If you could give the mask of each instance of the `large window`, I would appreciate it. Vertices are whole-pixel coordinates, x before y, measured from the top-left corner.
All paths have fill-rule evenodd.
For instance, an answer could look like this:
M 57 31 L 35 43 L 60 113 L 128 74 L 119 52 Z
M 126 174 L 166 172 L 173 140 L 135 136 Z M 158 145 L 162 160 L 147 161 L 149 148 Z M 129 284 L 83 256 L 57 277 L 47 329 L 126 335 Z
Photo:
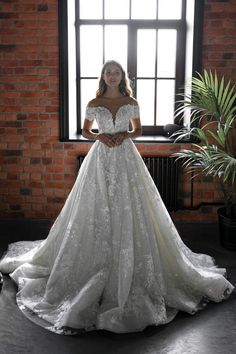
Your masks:
M 174 116 L 176 93 L 191 77 L 193 71 L 199 70 L 200 58 L 199 48 L 201 29 L 199 21 L 202 17 L 201 13 L 203 5 L 203 0 L 149 0 L 145 1 L 137 0 L 60 0 L 59 5 L 60 53 L 60 94 L 61 140 L 77 140 L 83 124 L 85 108 L 89 100 L 94 98 L 102 65 L 107 59 L 114 59 L 119 61 L 127 71 L 132 83 L 134 95 L 139 101 L 141 113 L 141 118 L 144 134 L 153 135 L 163 135 L 163 125 L 174 123 Z M 188 124 L 187 117 L 181 124 Z

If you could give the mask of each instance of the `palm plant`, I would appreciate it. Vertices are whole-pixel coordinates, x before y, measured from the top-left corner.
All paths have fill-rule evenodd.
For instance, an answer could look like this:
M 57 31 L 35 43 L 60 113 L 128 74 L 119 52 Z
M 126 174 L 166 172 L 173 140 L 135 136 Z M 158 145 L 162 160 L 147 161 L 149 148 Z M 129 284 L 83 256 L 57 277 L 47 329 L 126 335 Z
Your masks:
M 223 76 L 220 80 L 216 72 L 214 74 L 205 70 L 202 75 L 198 73 L 197 76 L 192 78 L 191 87 L 191 94 L 188 95 L 180 94 L 182 98 L 176 103 L 180 104 L 175 112 L 176 117 L 182 116 L 188 110 L 191 122 L 198 122 L 197 126 L 193 126 L 190 131 L 182 130 L 175 133 L 176 142 L 186 137 L 190 134 L 197 142 L 192 145 L 192 149 L 185 149 L 175 154 L 178 158 L 184 159 L 183 166 L 191 171 L 196 171 L 195 175 L 202 173 L 207 176 L 210 175 L 219 180 L 221 184 L 228 216 L 236 217 L 236 164 L 234 138 L 236 119 L 236 99 L 235 86 L 233 86 L 229 80 L 226 84 Z

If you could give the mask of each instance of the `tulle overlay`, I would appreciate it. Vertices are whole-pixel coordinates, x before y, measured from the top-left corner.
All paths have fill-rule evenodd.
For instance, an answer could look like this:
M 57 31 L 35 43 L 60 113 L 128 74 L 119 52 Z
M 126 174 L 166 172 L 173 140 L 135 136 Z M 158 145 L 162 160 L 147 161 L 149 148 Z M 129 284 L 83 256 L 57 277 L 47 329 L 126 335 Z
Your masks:
M 17 302 L 23 313 L 38 324 L 56 333 L 73 334 L 80 329 L 90 330 L 103 329 L 118 333 L 140 331 L 149 325 L 159 325 L 171 321 L 180 310 L 193 314 L 204 305 L 203 299 L 219 302 L 231 293 L 233 286 L 224 278 L 225 269 L 216 267 L 212 258 L 207 255 L 194 253 L 182 242 L 138 151 L 131 140 L 127 139 L 119 147 L 109 148 L 97 141 L 90 150 L 81 167 L 74 185 L 61 212 L 54 223 L 46 240 L 34 242 L 20 242 L 12 245 L 0 263 L 0 271 L 8 273 L 18 285 Z M 130 118 L 138 117 L 138 107 L 132 103 L 121 107 L 117 113 L 115 124 L 108 109 L 104 107 L 87 107 L 87 120 L 96 118 L 101 131 L 114 132 L 127 130 Z

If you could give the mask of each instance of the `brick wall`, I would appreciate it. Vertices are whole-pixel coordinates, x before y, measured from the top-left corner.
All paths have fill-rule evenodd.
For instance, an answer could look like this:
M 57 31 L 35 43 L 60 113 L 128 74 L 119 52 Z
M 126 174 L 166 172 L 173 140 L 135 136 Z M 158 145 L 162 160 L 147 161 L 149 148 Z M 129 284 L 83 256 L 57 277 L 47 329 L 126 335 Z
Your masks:
M 77 171 L 76 156 L 80 153 L 86 154 L 91 145 L 87 143 L 65 143 L 59 142 L 58 85 L 58 37 L 57 0 L 42 1 L 34 0 L 0 0 L 0 136 L 0 217 L 19 217 L 48 218 L 54 220 L 62 206 L 75 180 Z M 203 58 L 204 66 L 212 69 L 216 69 L 235 80 L 236 74 L 236 6 L 235 1 L 206 1 L 205 8 Z M 199 176 L 194 185 L 194 193 L 193 206 L 197 206 L 201 203 L 221 201 L 221 196 L 216 185 L 208 179 Z M 172 214 L 175 219 L 193 220 L 210 220 L 216 218 L 215 207 L 210 205 L 201 207 L 198 211 L 184 210 Z M 139 151 L 143 154 L 151 152 L 155 154 L 169 154 L 179 149 L 181 145 L 165 144 L 137 144 Z M 181 196 L 186 207 L 190 205 L 189 193 L 190 189 L 190 182 L 185 173 L 181 186 Z
M 236 0 L 205 0 L 204 30 L 203 47 L 203 66 L 206 68 L 216 69 L 218 73 L 223 75 L 234 82 L 236 81 Z

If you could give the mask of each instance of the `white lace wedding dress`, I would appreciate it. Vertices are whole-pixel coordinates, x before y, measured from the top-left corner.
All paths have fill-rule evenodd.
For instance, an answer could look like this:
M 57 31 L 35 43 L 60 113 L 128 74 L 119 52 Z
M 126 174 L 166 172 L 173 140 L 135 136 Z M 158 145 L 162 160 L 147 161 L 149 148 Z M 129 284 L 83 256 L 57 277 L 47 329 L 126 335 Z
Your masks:
M 18 286 L 17 303 L 25 315 L 40 325 L 56 333 L 73 334 L 79 329 L 91 330 L 96 329 L 105 329 L 116 333 L 142 331 L 146 326 L 164 324 L 172 320 L 180 309 L 192 314 L 202 307 L 204 300 L 221 301 L 232 292 L 233 286 L 224 278 L 225 269 L 215 267 L 212 257 L 206 255 L 193 253 L 181 240 L 139 153 L 131 140 L 127 138 L 120 146 L 109 148 L 99 141 L 95 142 L 80 168 L 78 176 L 62 210 L 55 222 L 46 240 L 34 242 L 20 242 L 12 245 L 0 263 L 0 271 L 8 273 Z M 117 100 L 110 110 L 107 99 L 94 99 L 87 108 L 87 119 L 96 119 L 101 132 L 113 133 L 128 130 L 130 119 L 139 117 L 138 105 L 134 99 L 125 97 Z

